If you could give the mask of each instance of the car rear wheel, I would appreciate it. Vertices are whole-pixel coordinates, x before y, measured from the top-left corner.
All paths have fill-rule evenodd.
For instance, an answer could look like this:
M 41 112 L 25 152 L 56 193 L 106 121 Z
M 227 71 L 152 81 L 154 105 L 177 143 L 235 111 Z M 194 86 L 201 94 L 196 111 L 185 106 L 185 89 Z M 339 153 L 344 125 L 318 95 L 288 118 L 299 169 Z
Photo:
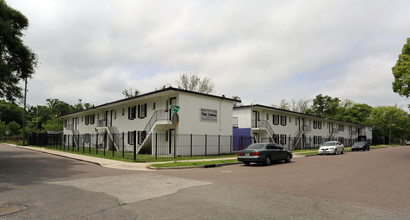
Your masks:
M 265 159 L 264 163 L 262 164 L 266 165 L 266 166 L 271 164 L 271 160 L 270 156 L 267 156 Z
M 287 154 L 287 156 L 285 160 L 286 163 L 289 163 L 291 160 L 291 158 L 289 154 Z
M 334 155 L 337 155 L 337 148 L 335 148 Z
M 250 162 L 243 162 L 245 166 L 249 166 L 250 164 Z

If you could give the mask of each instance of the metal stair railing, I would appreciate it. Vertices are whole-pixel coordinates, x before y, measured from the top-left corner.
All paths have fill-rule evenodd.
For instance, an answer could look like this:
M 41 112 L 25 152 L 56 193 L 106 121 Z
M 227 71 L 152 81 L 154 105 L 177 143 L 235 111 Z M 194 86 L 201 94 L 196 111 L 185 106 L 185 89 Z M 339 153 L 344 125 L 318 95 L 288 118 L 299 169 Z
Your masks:
M 109 135 L 111 139 L 114 144 L 114 148 L 115 147 L 117 151 L 120 151 L 121 147 L 120 145 L 121 141 L 119 137 L 119 133 L 116 127 L 108 127 L 108 129 Z
M 76 147 L 80 146 L 78 145 L 80 144 L 76 142 L 78 141 L 76 137 L 77 135 L 77 138 L 80 134 L 78 130 L 72 130 L 73 134 L 73 138 L 75 146 Z
M 146 135 L 144 140 L 142 140 L 141 144 L 139 144 L 137 148 L 137 151 L 138 153 L 152 134 L 152 129 L 156 123 L 156 122 L 161 121 L 166 121 L 170 120 L 170 115 L 168 111 L 170 111 L 171 110 L 166 111 L 165 109 L 161 110 L 158 110 L 154 112 L 144 129 L 143 132 L 146 132 Z
M 272 126 L 270 125 L 268 120 L 261 120 L 257 121 L 253 120 L 252 123 L 252 128 L 265 128 L 268 132 L 269 137 L 269 141 L 272 140 L 273 142 L 274 137 L 273 137 L 275 133 L 274 132 Z

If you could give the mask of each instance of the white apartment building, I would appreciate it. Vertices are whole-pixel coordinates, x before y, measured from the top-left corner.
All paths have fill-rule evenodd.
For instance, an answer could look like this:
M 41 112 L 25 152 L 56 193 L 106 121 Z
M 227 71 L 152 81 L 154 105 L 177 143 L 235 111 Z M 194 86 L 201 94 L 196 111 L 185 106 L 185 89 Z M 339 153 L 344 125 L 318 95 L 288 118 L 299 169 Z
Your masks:
M 237 107 L 234 107 L 233 113 L 235 129 L 243 129 L 252 136 L 253 142 L 260 142 L 275 141 L 290 149 L 301 149 L 317 147 L 325 141 L 333 140 L 337 140 L 349 147 L 357 140 L 365 140 L 370 141 L 372 138 L 372 131 L 368 126 L 339 121 L 290 111 L 262 105 L 256 104 Z
M 68 138 L 64 142 L 71 141 L 72 145 L 91 144 L 100 148 L 114 147 L 119 151 L 123 150 L 130 151 L 135 147 L 138 152 L 144 152 L 153 154 L 158 150 L 158 133 L 161 138 L 161 146 L 170 149 L 162 152 L 174 154 L 174 143 L 181 145 L 190 140 L 190 146 L 202 144 L 204 140 L 197 138 L 193 140 L 192 135 L 207 135 L 205 141 L 208 146 L 219 146 L 218 153 L 226 153 L 230 151 L 229 139 L 224 137 L 232 135 L 232 119 L 233 103 L 239 101 L 221 96 L 210 95 L 170 87 L 164 89 L 104 104 L 79 112 L 63 116 L 64 124 L 64 133 Z M 179 106 L 179 123 L 175 127 L 172 122 L 171 105 Z M 180 149 L 177 155 L 184 155 L 189 154 Z M 179 135 L 187 135 L 191 135 L 191 139 L 183 138 Z M 122 140 L 122 136 L 126 136 L 126 140 Z M 207 152 L 211 154 L 216 152 Z

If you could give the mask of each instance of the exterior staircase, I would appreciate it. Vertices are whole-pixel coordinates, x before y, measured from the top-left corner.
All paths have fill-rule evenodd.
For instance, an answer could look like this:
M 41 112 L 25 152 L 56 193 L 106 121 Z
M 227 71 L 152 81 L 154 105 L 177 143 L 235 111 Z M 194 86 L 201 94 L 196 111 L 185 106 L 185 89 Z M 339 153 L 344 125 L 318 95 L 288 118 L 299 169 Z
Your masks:
M 155 127 L 160 121 L 168 122 L 171 120 L 169 112 L 168 112 L 164 110 L 158 110 L 153 113 L 153 114 L 143 130 L 138 132 L 140 137 L 141 135 L 141 139 L 139 140 L 140 144 L 137 144 L 137 151 L 136 149 L 137 154 L 142 150 L 147 147 L 150 147 L 152 142 L 152 134 Z
M 268 120 L 261 120 L 256 122 L 254 121 L 253 120 L 252 127 L 255 128 L 261 128 L 266 129 L 267 132 L 269 137 L 269 142 L 274 142 L 274 137 L 275 133 L 274 133 L 273 129 Z
M 304 134 L 307 132 L 311 131 L 311 126 L 309 125 L 304 125 L 300 131 L 299 130 L 294 141 L 293 145 L 293 149 L 297 149 L 296 148 Z

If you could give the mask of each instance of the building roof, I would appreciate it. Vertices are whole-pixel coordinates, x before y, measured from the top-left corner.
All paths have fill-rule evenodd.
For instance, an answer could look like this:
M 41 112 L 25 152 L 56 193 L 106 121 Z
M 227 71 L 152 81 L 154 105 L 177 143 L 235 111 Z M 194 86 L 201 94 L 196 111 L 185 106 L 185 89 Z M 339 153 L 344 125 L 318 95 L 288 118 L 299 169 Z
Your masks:
M 94 106 L 91 108 L 80 111 L 73 113 L 61 116 L 61 118 L 87 111 L 95 110 L 106 106 L 115 104 L 125 102 L 132 100 L 136 100 L 145 97 L 152 95 L 153 95 L 170 91 L 174 91 L 177 92 L 190 94 L 204 96 L 212 98 L 228 100 L 229 101 L 236 102 L 240 103 L 242 101 L 230 98 L 226 98 L 224 95 L 220 96 L 202 93 L 187 90 L 170 87 L 150 92 L 135 96 L 130 98 L 126 98 L 111 102 L 110 102 L 96 106 Z
M 318 116 L 303 113 L 287 110 L 264 105 L 258 104 L 253 104 L 249 105 L 246 105 L 234 107 L 234 109 L 247 108 L 257 107 L 262 108 L 274 110 L 278 111 L 285 112 L 295 115 L 299 115 L 304 116 L 315 118 L 322 119 L 330 121 L 342 122 L 343 123 L 356 125 L 361 126 L 368 126 L 366 125 L 358 124 L 344 121 L 332 119 L 330 118 L 326 118 Z

